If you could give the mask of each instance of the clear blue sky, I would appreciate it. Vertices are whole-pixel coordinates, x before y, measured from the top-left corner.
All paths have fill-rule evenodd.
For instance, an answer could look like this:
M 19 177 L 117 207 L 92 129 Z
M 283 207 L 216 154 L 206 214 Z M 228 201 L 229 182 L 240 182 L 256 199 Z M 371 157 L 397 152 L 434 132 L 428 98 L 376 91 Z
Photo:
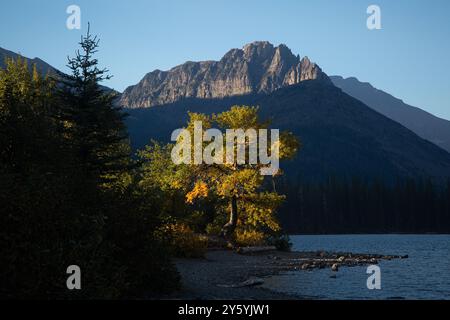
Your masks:
M 102 65 L 109 68 L 114 78 L 105 84 L 121 91 L 129 85 L 137 83 L 146 73 L 155 69 L 168 69 L 185 61 L 216 60 L 229 50 L 257 40 L 268 40 L 276 45 L 283 43 L 289 46 L 295 54 L 306 55 L 319 64 L 328 75 L 354 76 L 394 95 L 413 105 L 418 106 L 439 116 L 450 119 L 450 1 L 446 0 L 368 0 L 280 0 L 276 1 L 254 0 L 146 0 L 39 0 L 8 0 L 2 2 L 0 14 L 0 47 L 17 52 L 29 57 L 39 57 L 54 66 L 64 71 L 67 54 L 73 54 L 80 36 L 86 30 L 87 22 L 91 22 L 93 32 L 101 37 L 101 50 L 99 57 Z M 372 4 L 380 5 L 382 15 L 382 30 L 369 31 L 366 27 L 366 8 Z M 68 30 L 66 26 L 66 7 L 72 4 L 80 5 L 82 12 L 82 30 Z

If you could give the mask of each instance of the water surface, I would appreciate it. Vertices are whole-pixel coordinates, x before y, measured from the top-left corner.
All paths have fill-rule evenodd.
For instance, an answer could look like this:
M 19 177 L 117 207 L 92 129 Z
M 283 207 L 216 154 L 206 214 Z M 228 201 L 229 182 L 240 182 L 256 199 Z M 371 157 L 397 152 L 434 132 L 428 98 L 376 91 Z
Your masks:
M 366 272 L 368 267 L 342 267 L 334 278 L 329 277 L 333 274 L 330 269 L 288 272 L 267 279 L 264 286 L 276 291 L 298 295 L 305 298 L 324 299 L 450 299 L 450 235 L 329 235 L 327 236 L 291 236 L 294 251 L 316 251 L 321 250 L 339 252 L 368 253 L 392 255 L 409 255 L 409 259 L 385 261 L 380 261 L 381 275 L 381 290 L 368 290 L 366 283 L 369 276 Z

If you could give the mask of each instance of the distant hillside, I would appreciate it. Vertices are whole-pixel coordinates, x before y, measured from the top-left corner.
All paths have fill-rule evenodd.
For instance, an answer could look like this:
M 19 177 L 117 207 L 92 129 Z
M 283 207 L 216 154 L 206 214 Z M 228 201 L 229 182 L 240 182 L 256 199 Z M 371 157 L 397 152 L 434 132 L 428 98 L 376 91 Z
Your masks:
M 16 59 L 20 56 L 28 61 L 28 66 L 29 64 L 30 68 L 35 64 L 37 68 L 37 69 L 40 73 L 45 75 L 49 73 L 52 74 L 56 74 L 61 72 L 57 70 L 57 69 L 48 64 L 44 61 L 38 58 L 34 58 L 32 59 L 25 57 L 22 56 L 14 52 L 1 48 L 0 49 L 0 68 L 4 68 L 5 66 L 5 62 L 6 58 L 12 58 Z
M 369 83 L 364 83 L 353 77 L 345 79 L 339 76 L 332 76 L 330 77 L 334 84 L 348 94 L 364 103 L 368 106 L 386 116 L 398 122 L 411 130 L 423 138 L 432 142 L 444 149 L 450 152 L 450 121 L 439 118 L 421 109 L 411 106 L 383 91 L 375 88 Z

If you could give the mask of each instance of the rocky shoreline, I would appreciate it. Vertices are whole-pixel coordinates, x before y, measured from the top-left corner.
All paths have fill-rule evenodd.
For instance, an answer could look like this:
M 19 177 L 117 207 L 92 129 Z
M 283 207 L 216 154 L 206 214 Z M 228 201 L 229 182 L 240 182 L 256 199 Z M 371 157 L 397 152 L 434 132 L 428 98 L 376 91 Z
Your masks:
M 376 265 L 381 260 L 406 259 L 409 256 L 370 254 L 360 254 L 340 252 L 336 253 L 323 251 L 317 252 L 300 252 L 278 253 L 267 256 L 267 258 L 276 260 L 277 262 L 273 264 L 287 271 L 298 270 L 306 270 L 330 268 L 333 271 L 338 271 L 340 267 L 349 267 L 369 265 Z
M 235 251 L 222 250 L 209 250 L 202 259 L 177 259 L 175 262 L 182 279 L 182 290 L 168 296 L 162 297 L 164 299 L 212 300 L 233 299 L 259 300 L 284 299 L 301 299 L 301 296 L 293 296 L 276 292 L 260 287 L 264 282 L 265 278 L 287 271 L 295 271 L 302 272 L 328 268 L 334 273 L 338 272 L 340 268 L 377 264 L 382 260 L 405 259 L 409 256 L 404 256 L 373 254 L 361 254 L 341 252 L 328 252 L 324 251 L 314 252 L 282 252 L 274 250 L 267 250 L 246 252 L 242 250 L 240 254 Z

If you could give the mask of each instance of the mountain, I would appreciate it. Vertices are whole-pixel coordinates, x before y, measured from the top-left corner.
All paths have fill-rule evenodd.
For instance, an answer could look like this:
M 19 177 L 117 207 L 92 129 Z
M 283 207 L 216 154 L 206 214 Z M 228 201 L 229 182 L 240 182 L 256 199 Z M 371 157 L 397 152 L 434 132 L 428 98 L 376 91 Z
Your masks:
M 322 181 L 331 176 L 351 178 L 356 177 L 373 180 L 377 179 L 393 182 L 398 178 L 410 177 L 414 178 L 427 177 L 441 181 L 450 175 L 450 154 L 431 143 L 419 137 L 408 129 L 373 110 L 358 100 L 346 94 L 330 83 L 317 80 L 310 80 L 276 90 L 270 93 L 252 94 L 215 99 L 190 98 L 171 104 L 156 107 L 140 109 L 129 109 L 128 127 L 134 148 L 141 148 L 152 139 L 168 142 L 173 130 L 184 126 L 187 120 L 187 111 L 210 113 L 216 113 L 227 109 L 233 105 L 259 105 L 262 118 L 272 120 L 272 127 L 291 131 L 301 139 L 303 146 L 295 160 L 282 163 L 282 169 L 286 171 L 287 179 L 294 180 L 300 178 L 310 181 Z
M 6 58 L 12 58 L 16 59 L 19 57 L 21 57 L 27 61 L 30 68 L 35 64 L 37 69 L 40 73 L 45 75 L 50 73 L 51 74 L 56 74 L 60 73 L 57 69 L 48 64 L 44 61 L 38 58 L 34 58 L 32 59 L 25 57 L 21 56 L 21 55 L 11 51 L 4 49 L 0 47 L 0 68 L 5 68 L 5 62 Z
M 120 102 L 122 106 L 129 108 L 142 108 L 171 103 L 188 98 L 200 98 L 204 99 L 219 98 L 248 94 L 263 93 L 269 93 L 284 86 L 296 84 L 306 80 L 320 79 L 329 81 L 327 77 L 316 64 L 312 63 L 307 57 L 301 58 L 293 54 L 289 48 L 284 45 L 275 47 L 268 42 L 255 42 L 245 46 L 241 49 L 232 49 L 219 61 L 187 62 L 168 71 L 156 70 L 147 74 L 137 85 L 129 87 L 124 91 Z
M 434 143 L 444 149 L 450 152 L 450 121 L 439 118 L 419 108 L 411 106 L 383 91 L 373 87 L 370 83 L 361 82 L 357 79 L 353 77 L 344 79 L 342 76 L 331 76 L 330 78 L 336 87 L 341 88 L 344 92 L 361 101 L 368 106 L 391 119 L 396 121 L 413 131 L 421 137 Z
M 315 64 L 308 59 L 295 56 L 284 44 L 276 47 L 267 42 L 255 42 L 238 49 L 232 49 L 220 61 L 188 62 L 165 72 L 157 70 L 148 74 L 136 85 L 125 89 L 120 101 L 129 113 L 128 126 L 134 148 L 140 148 L 154 139 L 167 142 L 173 130 L 185 126 L 188 111 L 210 113 L 225 111 L 233 105 L 259 105 L 262 118 L 272 118 L 272 127 L 291 131 L 302 139 L 303 146 L 296 160 L 282 164 L 289 179 L 323 180 L 330 176 L 355 177 L 393 181 L 400 177 L 429 178 L 442 181 L 450 176 L 450 154 L 406 128 L 399 123 L 374 110 L 334 85 L 328 76 Z

